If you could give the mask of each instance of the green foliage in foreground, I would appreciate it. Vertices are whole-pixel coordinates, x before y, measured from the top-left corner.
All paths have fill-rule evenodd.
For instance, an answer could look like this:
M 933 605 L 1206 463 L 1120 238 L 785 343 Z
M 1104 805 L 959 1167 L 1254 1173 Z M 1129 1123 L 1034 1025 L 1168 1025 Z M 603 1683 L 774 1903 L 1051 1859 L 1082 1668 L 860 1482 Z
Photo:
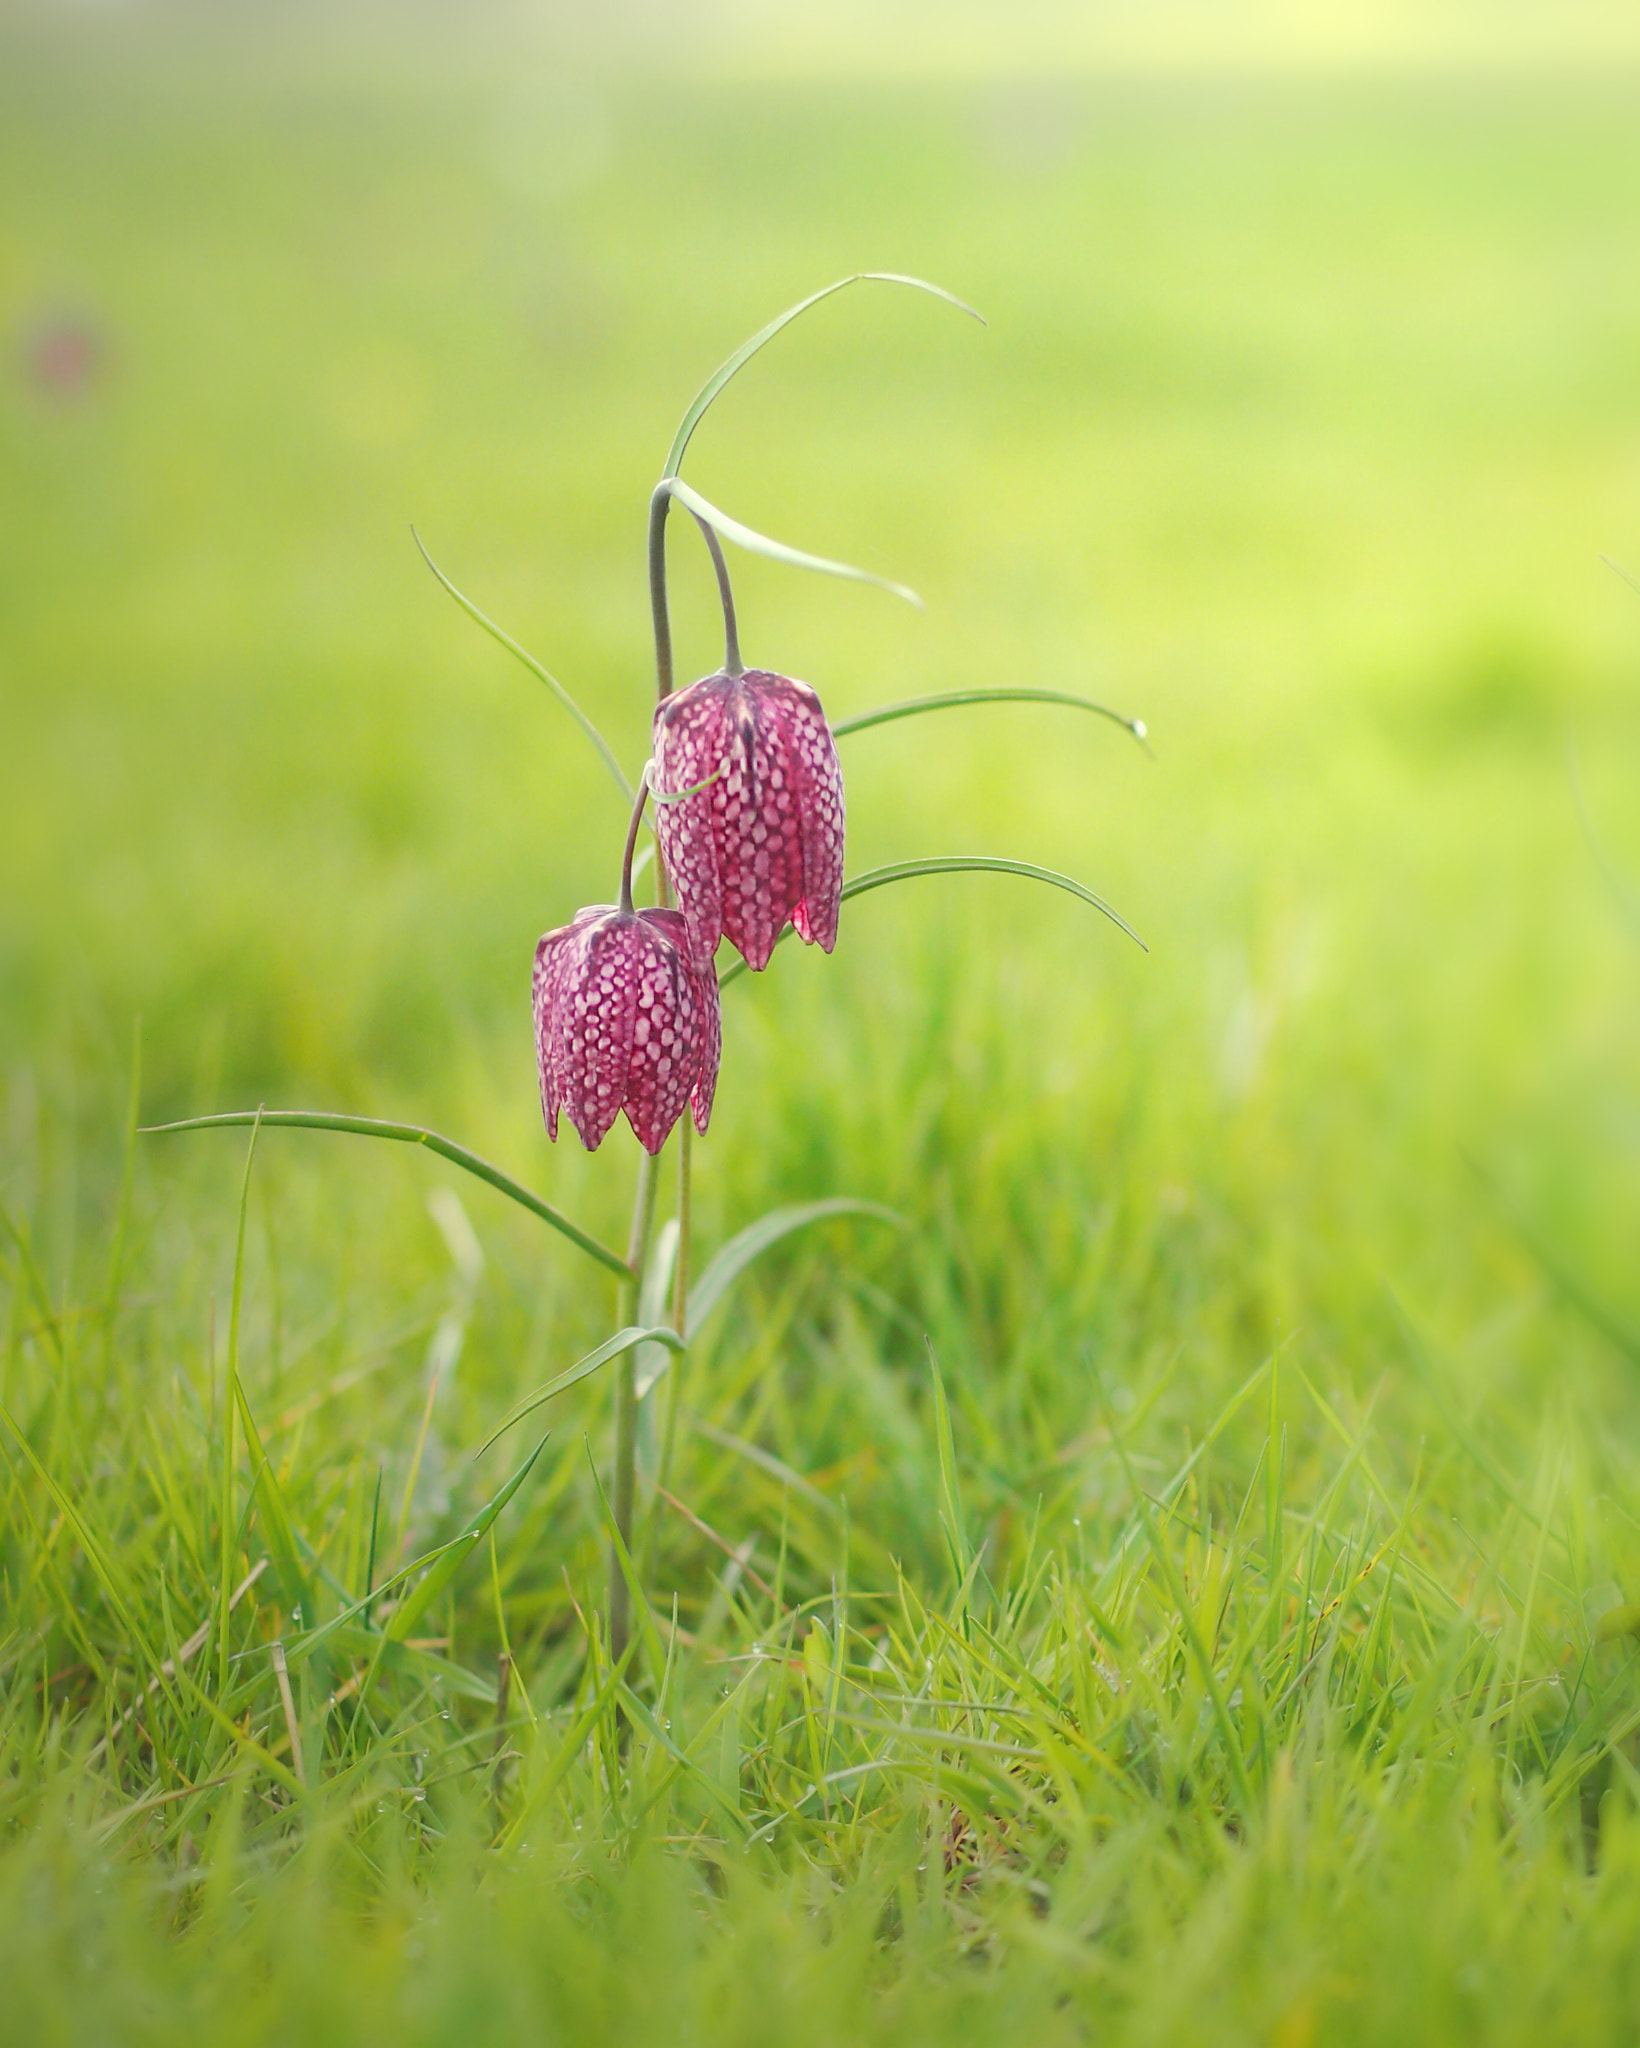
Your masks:
M 111 338 L 106 382 L 77 409 L 2 385 L 6 727 L 0 799 L 0 2035 L 10 2041 L 1437 2042 L 1631 2039 L 1640 2016 L 1639 1391 L 1631 1129 L 1637 978 L 1575 823 L 1561 740 L 1575 717 L 1590 803 L 1632 873 L 1634 604 L 1593 551 L 1634 562 L 1635 131 L 1629 99 L 1091 92 L 1056 143 L 1055 102 L 723 89 L 663 108 L 613 99 L 608 168 L 566 184 L 540 106 L 476 73 L 325 91 L 280 80 L 69 78 L 2 64 L 0 295 L 15 327 L 84 270 Z M 1079 905 L 1003 876 L 925 881 L 855 903 L 823 982 L 799 947 L 725 993 L 726 1081 L 696 1169 L 702 1260 L 772 1205 L 852 1195 L 910 1224 L 836 1218 L 766 1254 L 657 1386 L 645 1442 L 644 1627 L 624 1673 L 603 1656 L 605 1386 L 584 1380 L 475 1458 L 502 1417 L 609 1335 L 614 1289 L 570 1245 L 417 1149 L 265 1129 L 235 1278 L 244 1131 L 124 1143 L 130 1018 L 143 1014 L 144 1117 L 291 1102 L 454 1132 L 609 1244 L 622 1242 L 632 1148 L 549 1150 L 538 1130 L 522 1001 L 535 934 L 609 888 L 607 780 L 566 720 L 436 590 L 403 527 L 568 680 L 635 771 L 648 699 L 639 512 L 682 397 L 768 307 L 865 260 L 941 276 L 993 317 L 985 343 L 912 305 L 795 329 L 692 450 L 704 489 L 770 528 L 916 583 L 926 620 L 749 568 L 742 616 L 846 718 L 883 699 L 1015 679 L 1085 690 L 1148 718 L 1157 760 L 1061 709 L 980 709 L 848 738 L 853 873 L 961 844 L 1084 875 L 1146 934 L 1146 958 Z M 1615 1345 L 1564 1308 L 1458 1147 L 1609 1312 Z M 679 642 L 716 632 L 680 589 Z
M 1159 2039 L 1204 2023 L 1223 2041 L 1619 2038 L 1640 2002 L 1637 1613 L 1614 1603 L 1636 1571 L 1635 1458 L 1561 1403 L 1534 1454 L 1496 1444 L 1408 1322 L 1396 1340 L 1413 1371 L 1390 1402 L 1325 1389 L 1297 1346 L 1282 1347 L 1194 1429 L 1174 1361 L 1129 1387 L 1068 1356 L 1059 1387 L 946 1390 L 897 1326 L 939 1280 L 927 1250 L 873 1255 L 844 1218 L 824 1267 L 796 1265 L 753 1312 L 730 1313 L 653 1395 L 651 1469 L 674 1443 L 666 1488 L 652 1491 L 637 1564 L 651 1592 L 628 1663 L 609 1668 L 598 1623 L 605 1518 L 577 1411 L 511 1482 L 516 1451 L 465 1464 L 485 1395 L 455 1374 L 478 1274 L 460 1271 L 434 1327 L 409 1466 L 371 1451 L 383 1417 L 343 1358 L 246 1369 L 231 1469 L 224 1464 L 227 1375 L 180 1359 L 160 1319 L 120 1309 L 118 1248 L 105 1293 L 56 1299 L 12 1218 L 5 1364 L 0 1939 L 8 2039 L 478 2040 L 736 2040 Z M 1085 1423 L 1027 1459 L 983 1423 L 1007 1399 Z M 801 1449 L 831 1437 L 853 1449 L 828 1476 Z M 235 1601 L 222 1634 L 224 1505 Z M 1148 1285 L 1181 1277 L 1153 1246 Z

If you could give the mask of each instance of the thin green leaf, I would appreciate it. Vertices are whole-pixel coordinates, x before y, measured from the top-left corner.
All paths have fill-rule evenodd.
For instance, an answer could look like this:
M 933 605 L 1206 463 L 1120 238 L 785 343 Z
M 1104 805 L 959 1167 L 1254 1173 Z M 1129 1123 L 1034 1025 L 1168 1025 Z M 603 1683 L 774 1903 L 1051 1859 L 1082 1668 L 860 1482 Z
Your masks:
M 1037 880 L 1064 890 L 1099 910 L 1145 951 L 1150 950 L 1142 938 L 1110 904 L 1071 877 L 1028 863 L 1000 857 L 978 856 L 943 856 L 896 863 L 866 872 L 843 883 L 841 901 L 898 881 L 928 875 L 964 872 L 1002 872 Z M 720 989 L 747 971 L 743 958 L 735 961 L 718 976 Z M 778 937 L 777 945 L 792 934 L 789 924 Z
M 323 1130 L 421 1145 L 491 1186 L 553 1227 L 610 1270 L 625 1278 L 633 1277 L 626 1259 L 583 1231 L 552 1206 L 477 1154 L 423 1127 L 323 1112 L 278 1111 L 222 1113 L 144 1128 L 144 1135 L 253 1125 L 260 1113 L 261 1126 Z
M 799 551 L 749 528 L 717 509 L 680 479 L 666 478 L 656 489 L 676 499 L 722 536 L 747 550 L 794 567 L 875 585 L 922 609 L 922 599 L 908 587 L 859 568 Z
M 613 751 L 595 726 L 567 691 L 548 670 L 463 594 L 434 562 L 413 526 L 412 536 L 428 567 L 443 587 L 470 617 L 546 685 L 580 726 L 599 754 L 619 789 L 629 804 L 635 800 L 635 791 L 627 780 Z
M 1143 720 L 1131 718 L 1092 699 L 1066 692 L 1032 687 L 985 687 L 947 692 L 891 703 L 840 721 L 831 727 L 836 738 L 923 713 L 987 702 L 1039 702 L 1079 708 L 1112 721 L 1130 733 L 1149 752 L 1147 728 Z
M 507 1431 L 546 1402 L 590 1375 L 608 1361 L 645 1342 L 656 1342 L 681 1351 L 685 1343 L 670 1326 L 627 1326 L 547 1383 L 519 1401 L 508 1413 L 474 1454 L 475 1458 L 487 1450 Z
M 454 1539 L 439 1548 L 429 1569 L 392 1612 L 383 1631 L 388 1642 L 402 1642 L 474 1550 L 526 1478 L 548 1439 L 545 1435 L 506 1484 L 472 1518 Z
M 985 326 L 984 316 L 943 288 L 916 277 L 891 273 L 855 273 L 836 281 L 791 306 L 742 344 L 709 378 L 684 415 L 667 458 L 662 478 L 676 477 L 691 436 L 708 408 L 748 360 L 803 312 L 856 282 L 877 281 L 899 284 L 923 291 L 952 305 Z
M 685 1342 L 693 1342 L 710 1311 L 756 1258 L 785 1236 L 824 1218 L 845 1215 L 867 1215 L 905 1230 L 906 1220 L 882 1205 L 861 1199 L 838 1197 L 775 1209 L 742 1230 L 720 1248 L 693 1286 L 686 1319 Z

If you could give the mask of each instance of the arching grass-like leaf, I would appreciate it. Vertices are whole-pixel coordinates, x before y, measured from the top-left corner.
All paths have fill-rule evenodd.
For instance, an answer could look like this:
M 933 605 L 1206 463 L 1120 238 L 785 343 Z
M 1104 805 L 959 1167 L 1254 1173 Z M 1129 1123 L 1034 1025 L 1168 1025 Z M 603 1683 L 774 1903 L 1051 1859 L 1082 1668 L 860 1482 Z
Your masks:
M 691 1343 L 720 1298 L 731 1288 L 749 1264 L 780 1239 L 809 1224 L 832 1216 L 861 1215 L 885 1221 L 901 1229 L 908 1228 L 904 1218 L 883 1205 L 855 1198 L 838 1197 L 775 1209 L 742 1230 L 721 1247 L 694 1284 L 687 1313 L 685 1339 Z
M 834 738 L 923 713 L 987 702 L 1039 702 L 1079 708 L 1119 724 L 1149 751 L 1147 728 L 1144 721 L 1127 716 L 1090 698 L 1057 690 L 1029 687 L 981 687 L 940 693 L 891 703 L 832 724 Z
M 875 585 L 922 609 L 922 599 L 910 588 L 857 567 L 802 552 L 754 531 L 720 511 L 690 487 L 673 476 L 657 486 L 657 494 L 672 496 L 723 537 L 749 551 L 790 566 Z
M 992 856 L 942 856 L 891 864 L 845 881 L 840 895 L 843 901 L 897 881 L 927 875 L 962 872 L 998 872 L 1023 876 L 1063 889 L 1101 912 L 1146 952 L 1149 948 L 1140 936 L 1109 903 L 1071 877 L 1025 862 Z M 734 961 L 719 977 L 720 990 L 747 971 L 744 959 Z M 781 943 L 792 934 L 789 925 L 775 942 Z
M 383 1632 L 388 1641 L 403 1641 L 456 1574 L 527 1477 L 548 1439 L 545 1435 L 505 1485 L 471 1518 L 456 1537 L 438 1549 L 428 1570 L 396 1606 L 387 1621 Z
M 654 1342 L 676 1351 L 685 1349 L 684 1340 L 668 1326 L 628 1325 L 550 1381 L 517 1402 L 474 1454 L 478 1457 L 519 1421 L 552 1398 L 590 1375 L 605 1363 L 642 1343 Z
M 483 1158 L 451 1140 L 422 1127 L 330 1113 L 300 1111 L 224 1112 L 143 1129 L 145 1135 L 254 1125 L 259 1117 L 263 1128 L 279 1127 L 324 1130 L 420 1145 L 475 1176 L 540 1218 L 623 1279 L 633 1277 L 626 1259 L 573 1224 L 562 1213 Z
M 691 436 L 710 405 L 746 363 L 800 314 L 856 282 L 878 281 L 911 287 L 943 300 L 985 326 L 984 316 L 945 289 L 915 276 L 891 273 L 855 273 L 829 284 L 782 312 L 733 352 L 708 379 L 687 410 L 675 436 L 662 473 L 664 478 L 676 477 Z
M 613 751 L 595 726 L 564 687 L 551 673 L 459 590 L 433 560 L 412 525 L 412 536 L 428 567 L 443 587 L 470 617 L 546 685 L 581 727 L 599 754 L 612 777 L 628 803 L 634 801 L 635 793 Z

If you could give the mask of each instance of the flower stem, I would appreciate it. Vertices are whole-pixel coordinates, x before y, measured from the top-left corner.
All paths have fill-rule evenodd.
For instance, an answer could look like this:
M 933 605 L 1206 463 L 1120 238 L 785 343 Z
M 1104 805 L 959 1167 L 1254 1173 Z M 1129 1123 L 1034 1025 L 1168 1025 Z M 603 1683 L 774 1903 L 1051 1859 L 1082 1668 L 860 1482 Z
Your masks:
M 745 673 L 739 650 L 737 621 L 732 590 L 726 562 L 718 535 L 709 522 L 693 513 L 711 556 L 718 584 L 724 622 L 726 648 L 723 672 L 736 680 Z
M 648 565 L 655 649 L 658 699 L 665 699 L 673 690 L 673 663 L 666 576 L 665 529 L 671 502 L 671 494 L 664 479 L 651 497 L 648 539 Z
M 674 678 L 665 553 L 665 528 L 675 480 L 666 477 L 656 488 L 651 499 L 649 530 L 649 576 L 656 658 L 657 696 L 663 700 L 674 689 Z M 711 524 L 691 507 L 712 559 L 724 617 L 725 647 L 724 672 L 735 679 L 745 672 L 739 649 L 737 620 L 731 584 L 719 537 Z
M 621 1543 L 631 1552 L 635 1495 L 638 1406 L 635 1377 L 635 1352 L 629 1349 L 619 1360 L 616 1384 L 616 1429 L 612 1512 Z M 618 1322 L 623 1328 L 636 1320 L 639 1291 L 653 1223 L 657 1185 L 654 1157 L 641 1151 L 628 1253 L 632 1276 L 621 1284 Z M 612 1663 L 620 1662 L 630 1637 L 630 1595 L 615 1542 L 611 1541 L 609 1573 L 609 1646 Z
M 678 1206 L 678 1239 L 676 1253 L 672 1323 L 681 1338 L 686 1326 L 690 1269 L 692 1205 L 692 1144 L 694 1133 L 687 1111 L 679 1124 L 680 1140 Z M 668 1488 L 670 1484 L 681 1394 L 681 1382 L 687 1354 L 679 1352 L 671 1358 L 667 1375 L 667 1418 L 658 1476 L 659 1488 Z
M 625 915 L 633 914 L 632 871 L 636 844 L 643 811 L 649 792 L 649 769 L 647 764 L 639 780 L 639 787 L 631 815 L 623 858 L 619 904 L 620 910 Z

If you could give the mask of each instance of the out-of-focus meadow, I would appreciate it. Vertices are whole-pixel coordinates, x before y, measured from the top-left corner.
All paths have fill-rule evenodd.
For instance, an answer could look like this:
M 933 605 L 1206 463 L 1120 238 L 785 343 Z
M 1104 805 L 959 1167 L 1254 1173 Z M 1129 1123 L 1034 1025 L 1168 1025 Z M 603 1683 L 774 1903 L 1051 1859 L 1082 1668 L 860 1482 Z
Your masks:
M 1509 1642 L 1485 1731 L 1537 1666 L 1574 1669 L 1601 1614 L 1640 1597 L 1632 1459 L 1636 1366 L 1556 1286 L 1557 1269 L 1635 1329 L 1637 929 L 1615 877 L 1640 877 L 1640 598 L 1599 557 L 1640 569 L 1640 142 L 1627 70 L 1016 73 L 867 81 L 563 64 L 521 44 L 336 46 L 245 23 L 240 48 L 95 15 L 65 33 L 12 21 L 0 55 L 0 1195 L 9 1337 L 0 1396 L 73 1497 L 100 1499 L 152 1406 L 209 1440 L 244 1146 L 221 1136 L 142 1140 L 111 1281 L 135 1020 L 145 1121 L 261 1102 L 406 1117 L 457 1134 L 618 1243 L 634 1156 L 623 1129 L 592 1159 L 540 1131 L 525 990 L 536 935 L 616 888 L 622 806 L 569 719 L 436 587 L 409 536 L 573 690 L 637 772 L 652 692 L 643 560 L 645 502 L 682 405 L 732 345 L 805 290 L 861 267 L 930 276 L 984 311 L 985 331 L 921 296 L 861 285 L 801 321 L 742 377 L 699 433 L 687 474 L 749 524 L 916 585 L 928 608 L 735 558 L 747 658 L 807 677 L 837 718 L 890 698 L 1006 680 L 1086 692 L 1146 719 L 1154 759 L 1113 728 L 1050 708 L 982 708 L 846 739 L 851 869 L 927 852 L 1008 853 L 1082 877 L 1144 933 L 1148 955 L 1071 899 L 1000 877 L 921 881 L 850 904 L 833 961 L 794 946 L 725 994 L 725 1065 L 696 1195 L 708 1246 L 772 1203 L 847 1192 L 901 1209 L 905 1241 L 838 1227 L 770 1268 L 688 1386 L 709 1430 L 758 1445 L 847 1507 L 864 1583 L 943 1572 L 924 1331 L 944 1363 L 969 1510 L 1000 1582 L 1034 1543 L 1103 1550 L 1134 1496 L 1111 1445 L 1118 1413 L 1158 1484 L 1277 1346 L 1295 1475 L 1338 1430 L 1447 1533 L 1415 1539 L 1467 1620 Z M 251 1194 L 242 1370 L 312 1523 L 354 1544 L 371 1472 L 395 1509 L 415 1459 L 434 1327 L 463 1347 L 401 1517 L 419 1548 L 458 1526 L 471 1447 L 511 1401 L 610 1328 L 604 1281 L 503 1206 L 407 1153 L 270 1132 Z M 0 1669 L 11 1696 L 10 1888 L 58 1941 L 24 1837 L 71 1823 L 70 1763 L 110 1721 L 61 1614 L 106 1595 L 8 1435 Z M 605 1402 L 573 1394 L 494 1587 L 541 1714 L 577 1696 L 576 1598 L 596 1598 L 600 1534 L 580 1432 L 603 1451 Z M 1100 1995 L 1159 2027 L 1168 1930 L 1220 1897 L 1206 1875 L 1175 1914 L 1153 1870 L 1147 1906 L 997 1929 L 965 1898 L 949 1946 L 993 1959 L 1035 1956 L 1054 2000 L 1113 1926 Z M 1366 1953 L 1339 1962 L 1325 1919 L 1254 1964 L 1219 2036 L 1413 2038 Z M 1406 2010 L 1489 2040 L 1532 2007 L 1508 1956 L 1561 1882 L 1538 1874 L 1421 1962 Z M 774 1574 L 783 1496 L 701 1433 L 678 1487 Z M 717 1558 L 680 1519 L 653 1546 L 655 1601 L 707 1638 Z M 672 538 L 681 669 L 717 660 L 711 581 L 681 521 Z M 448 1655 L 492 1670 L 498 1606 L 475 1561 Z M 700 1910 L 778 1949 L 787 1921 L 728 1875 Z M 795 1865 L 869 1873 L 883 1857 L 859 1812 Z M 1189 1538 L 1208 1547 L 1256 1478 L 1261 1432 Z M 829 1522 L 788 1567 L 803 1599 L 836 1597 Z M 781 2039 L 846 2011 L 846 1968 L 801 1951 L 826 1988 Z M 277 1860 L 268 1844 L 202 1917 L 230 1924 Z M 895 1924 L 938 1983 L 947 1936 L 905 1902 Z M 1626 1977 L 1583 1959 L 1596 2024 L 1631 2009 Z M 100 2006 L 40 1981 L 27 2010 L 71 2030 Z M 858 1928 L 858 1983 L 877 1982 L 893 1926 Z M 150 1844 L 186 1902 L 193 1834 Z M 121 1495 L 108 1538 L 146 1559 L 140 1506 Z M 1634 1681 L 1606 1645 L 1611 1735 Z M 1471 1940 L 1498 1990 L 1454 1990 Z M 682 1982 L 696 1924 L 667 1892 Z M 607 1954 L 643 1953 L 629 1896 Z M 1309 1539 L 1346 1497 L 1314 1479 Z M 1409 1624 L 1398 1702 L 1427 1677 Z

